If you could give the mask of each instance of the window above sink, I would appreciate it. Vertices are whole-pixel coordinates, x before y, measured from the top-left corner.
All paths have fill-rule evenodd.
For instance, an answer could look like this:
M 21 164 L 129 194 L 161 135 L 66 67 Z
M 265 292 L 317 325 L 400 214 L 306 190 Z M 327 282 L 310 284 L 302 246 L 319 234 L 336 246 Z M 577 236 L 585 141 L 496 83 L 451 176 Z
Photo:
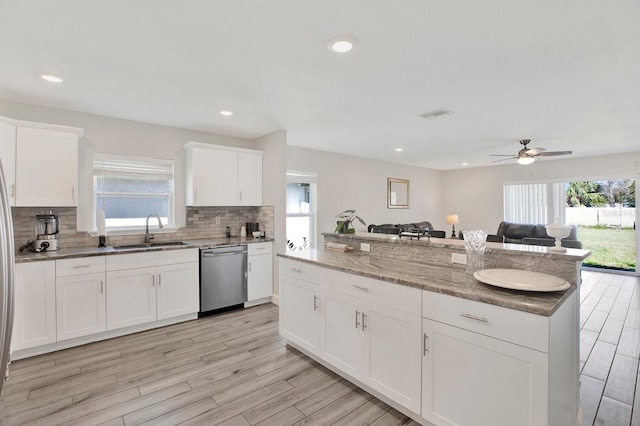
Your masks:
M 154 213 L 159 215 L 164 227 L 163 231 L 170 231 L 175 227 L 174 220 L 174 161 L 164 159 L 131 157 L 102 154 L 95 154 L 93 164 L 93 210 L 95 219 L 98 210 L 104 210 L 106 227 L 109 234 L 123 234 L 144 232 L 147 215 Z M 154 232 L 158 232 L 157 226 L 154 222 Z M 94 229 L 98 228 L 94 222 Z

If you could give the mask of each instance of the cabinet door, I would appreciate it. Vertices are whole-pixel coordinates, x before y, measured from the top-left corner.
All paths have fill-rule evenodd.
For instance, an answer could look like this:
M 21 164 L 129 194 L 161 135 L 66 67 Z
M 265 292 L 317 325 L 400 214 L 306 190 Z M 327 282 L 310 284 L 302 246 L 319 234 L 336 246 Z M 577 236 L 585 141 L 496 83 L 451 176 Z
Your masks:
M 238 205 L 258 206 L 262 206 L 262 155 L 242 152 L 238 153 Z
M 362 326 L 363 304 L 363 299 L 333 289 L 323 288 L 322 300 L 324 311 L 322 318 L 322 336 L 321 355 L 326 361 L 355 378 L 361 379 L 365 359 L 363 351 L 364 330 Z
M 16 206 L 77 206 L 77 200 L 78 151 L 77 146 L 78 138 L 76 134 L 49 130 L 17 127 L 16 179 Z
M 156 287 L 155 268 L 151 267 L 107 272 L 107 330 L 111 330 L 149 322 L 156 320 Z
M 16 151 L 16 127 L 9 124 L 0 122 L 0 161 L 1 159 L 10 206 L 15 206 L 15 173 Z
M 195 313 L 199 311 L 199 265 L 197 261 L 191 263 L 162 266 L 157 268 L 157 320 L 164 319 L 191 313 Z
M 15 264 L 15 271 L 14 325 L 11 350 L 23 349 L 56 342 L 55 289 L 55 261 L 50 261 Z
M 99 273 L 83 274 L 72 276 L 58 277 L 56 281 L 57 332 L 58 341 L 106 331 L 106 309 L 105 276 L 104 272 Z
M 320 313 L 318 285 L 291 277 L 286 275 L 281 276 L 280 295 L 280 333 L 292 342 L 314 354 L 319 354 L 320 329 Z
M 266 254 L 262 255 L 258 255 L 248 256 L 248 301 L 255 300 L 272 296 L 273 290 L 273 281 L 272 276 L 273 272 L 273 258 L 272 254 Z
M 238 201 L 237 170 L 237 152 L 222 150 L 193 148 L 192 168 L 193 178 L 193 206 L 230 206 L 237 205 Z
M 370 299 L 362 321 L 366 332 L 365 355 L 366 375 L 364 382 L 384 395 L 406 407 L 416 413 L 420 413 L 421 397 L 421 317 L 383 304 Z
M 422 417 L 438 425 L 472 425 L 476 426 L 513 425 L 547 425 L 547 354 L 434 321 L 423 319 L 424 340 Z

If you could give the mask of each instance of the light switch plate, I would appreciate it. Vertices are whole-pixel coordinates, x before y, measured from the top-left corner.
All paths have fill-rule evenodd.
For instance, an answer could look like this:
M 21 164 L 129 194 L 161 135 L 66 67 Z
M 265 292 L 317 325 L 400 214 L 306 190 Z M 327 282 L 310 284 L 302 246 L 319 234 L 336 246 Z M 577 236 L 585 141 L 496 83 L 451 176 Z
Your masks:
M 452 253 L 451 260 L 452 263 L 461 264 L 466 265 L 466 255 L 464 254 L 456 253 Z
M 360 246 L 360 250 L 364 252 L 370 252 L 370 244 L 368 243 L 361 243 Z

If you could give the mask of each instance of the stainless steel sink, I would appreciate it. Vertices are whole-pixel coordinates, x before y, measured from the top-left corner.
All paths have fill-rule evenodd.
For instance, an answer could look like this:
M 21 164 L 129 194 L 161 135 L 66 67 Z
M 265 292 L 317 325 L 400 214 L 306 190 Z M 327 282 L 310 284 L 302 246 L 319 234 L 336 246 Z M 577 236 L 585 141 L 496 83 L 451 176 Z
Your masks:
M 154 248 L 169 247 L 189 245 L 187 243 L 180 241 L 176 241 L 174 242 L 168 242 L 146 243 L 136 244 L 113 246 L 113 250 L 126 250 L 137 249 Z

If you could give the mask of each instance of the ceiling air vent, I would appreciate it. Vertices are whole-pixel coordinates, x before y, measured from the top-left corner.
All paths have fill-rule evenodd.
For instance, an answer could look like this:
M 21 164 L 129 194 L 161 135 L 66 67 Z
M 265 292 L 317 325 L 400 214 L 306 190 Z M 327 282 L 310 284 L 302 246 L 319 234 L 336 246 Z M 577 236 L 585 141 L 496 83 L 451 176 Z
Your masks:
M 453 111 L 441 108 L 442 109 L 439 109 L 419 114 L 421 118 L 430 119 L 435 118 L 440 116 L 449 115 L 453 114 Z

